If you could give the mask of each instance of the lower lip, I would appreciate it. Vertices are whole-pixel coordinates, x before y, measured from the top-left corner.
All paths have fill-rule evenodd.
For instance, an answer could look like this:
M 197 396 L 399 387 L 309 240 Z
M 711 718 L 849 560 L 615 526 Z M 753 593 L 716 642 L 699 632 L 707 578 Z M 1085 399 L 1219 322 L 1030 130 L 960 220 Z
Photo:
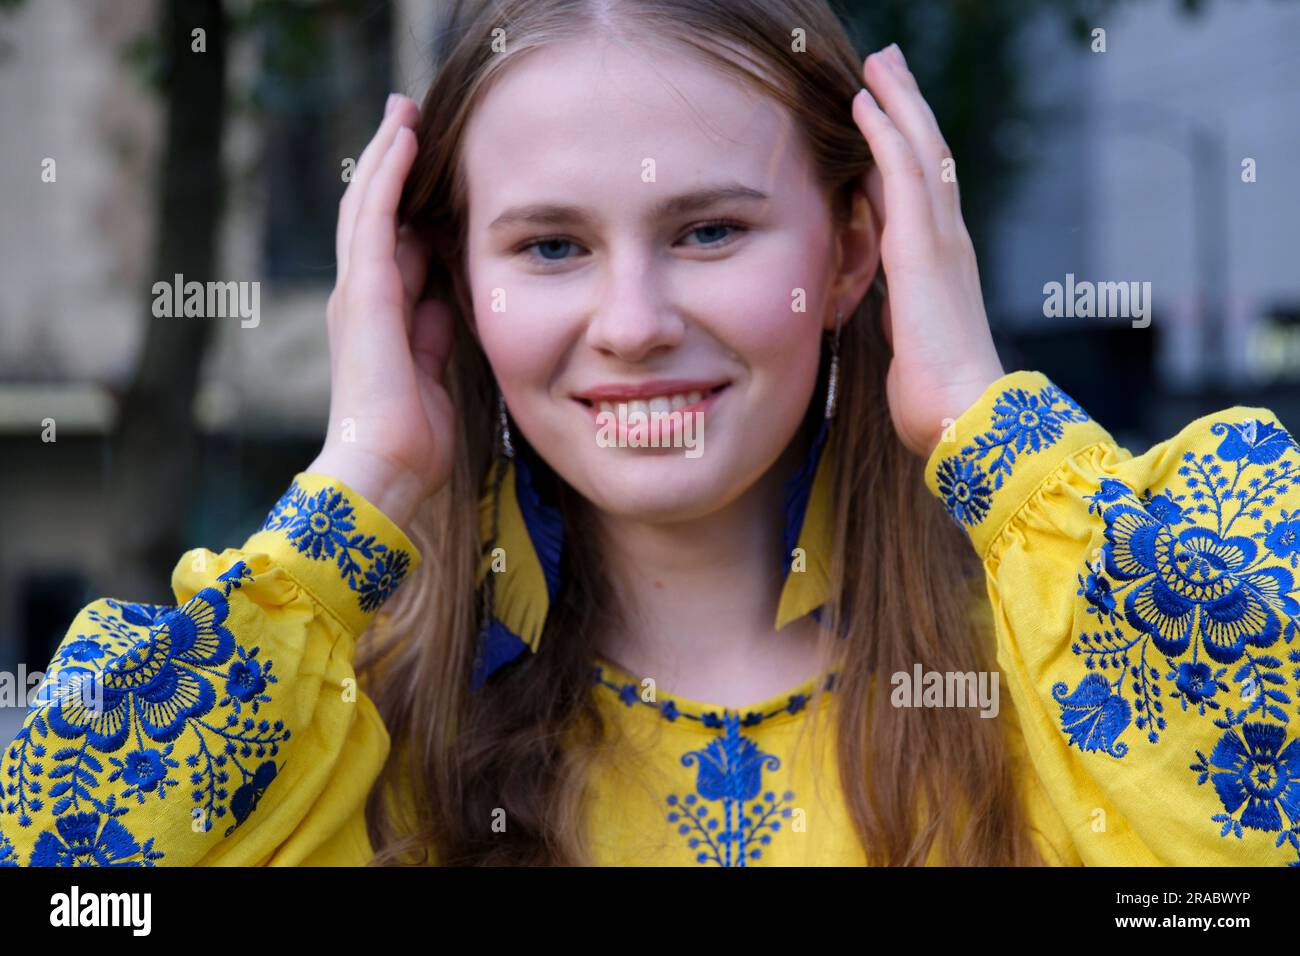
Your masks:
M 698 413 L 703 415 L 712 410 L 718 398 L 728 390 L 729 385 L 713 392 L 699 401 L 675 410 L 681 413 L 682 418 L 674 419 L 666 412 L 658 425 L 659 444 L 653 446 L 647 442 L 653 437 L 652 424 L 655 413 L 648 413 L 648 420 L 646 425 L 640 428 L 641 443 L 626 447 L 646 448 L 671 446 L 675 438 L 677 429 L 684 424 L 684 415 Z M 588 414 L 595 425 L 599 428 L 601 424 L 598 417 L 602 413 L 597 405 L 587 406 L 580 401 L 578 403 Z M 629 428 L 625 428 L 618 420 L 616 404 L 614 414 L 614 423 L 618 430 L 620 445 L 627 441 Z M 704 422 L 702 418 L 697 420 L 695 427 L 697 435 Z M 632 425 L 631 415 L 627 424 Z

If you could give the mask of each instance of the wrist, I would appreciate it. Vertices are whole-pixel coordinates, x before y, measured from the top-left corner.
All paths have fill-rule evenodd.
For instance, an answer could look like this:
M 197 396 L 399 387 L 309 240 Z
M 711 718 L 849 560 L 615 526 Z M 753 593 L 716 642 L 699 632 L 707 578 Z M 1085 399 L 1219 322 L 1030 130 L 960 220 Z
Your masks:
M 980 370 L 964 376 L 946 390 L 946 405 L 941 420 L 934 431 L 929 437 L 923 449 L 923 456 L 928 458 L 943 439 L 943 435 L 949 426 L 975 405 L 991 385 L 1006 374 L 998 360 L 994 360 L 982 366 Z
M 358 453 L 339 454 L 334 449 L 324 449 L 305 470 L 309 472 L 325 475 L 343 483 L 366 499 L 407 533 L 416 509 L 426 495 L 415 477 L 398 470 L 386 463 Z

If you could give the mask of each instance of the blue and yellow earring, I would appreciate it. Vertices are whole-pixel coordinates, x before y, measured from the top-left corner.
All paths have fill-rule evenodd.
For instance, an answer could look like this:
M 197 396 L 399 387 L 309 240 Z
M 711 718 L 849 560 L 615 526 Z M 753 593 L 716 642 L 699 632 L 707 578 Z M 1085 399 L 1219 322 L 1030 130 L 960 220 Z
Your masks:
M 832 464 L 836 458 L 832 450 L 835 434 L 832 428 L 839 391 L 839 340 L 843 315 L 837 310 L 835 330 L 830 340 L 830 362 L 824 411 L 802 467 L 787 482 L 784 489 L 785 511 L 782 566 L 783 582 L 775 624 L 777 630 L 810 613 L 818 620 L 829 596 L 832 531 Z
M 477 578 L 482 604 L 476 654 L 471 676 L 471 689 L 479 689 L 494 672 L 528 650 L 536 652 L 550 607 L 559 594 L 564 532 L 563 516 L 557 504 L 540 489 L 534 475 L 540 463 L 525 442 L 517 450 L 511 439 L 508 414 L 503 395 L 499 394 L 493 462 L 486 476 L 487 490 L 480 496 L 480 529 L 483 546 Z
M 493 459 L 480 500 L 480 529 L 483 546 L 477 580 L 483 605 L 470 686 L 477 691 L 496 671 L 527 652 L 537 652 L 548 613 L 559 594 L 565 528 L 553 486 L 539 480 L 546 466 L 524 442 L 516 449 L 512 441 L 504 397 L 499 394 Z M 837 311 L 835 331 L 830 343 L 830 361 L 825 408 L 805 461 L 784 487 L 783 584 L 776 620 L 777 630 L 810 613 L 819 619 L 829 591 L 829 550 L 832 539 L 831 474 L 834 417 L 839 386 L 839 337 L 842 317 Z

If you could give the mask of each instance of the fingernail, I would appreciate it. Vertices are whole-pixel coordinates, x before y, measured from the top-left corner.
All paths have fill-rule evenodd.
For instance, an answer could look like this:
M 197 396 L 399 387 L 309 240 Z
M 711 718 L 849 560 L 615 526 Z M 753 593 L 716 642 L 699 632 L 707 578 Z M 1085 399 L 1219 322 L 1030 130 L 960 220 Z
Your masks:
M 855 96 L 865 99 L 863 100 L 870 105 L 875 106 L 877 105 L 875 99 L 866 88 L 862 87 Z
M 892 52 L 892 54 L 897 61 L 901 63 L 905 63 L 905 60 L 898 44 L 896 42 L 891 44 L 889 48 Z
M 398 95 L 395 93 L 390 93 L 387 99 L 384 111 L 384 116 L 386 117 L 390 115 L 398 99 Z

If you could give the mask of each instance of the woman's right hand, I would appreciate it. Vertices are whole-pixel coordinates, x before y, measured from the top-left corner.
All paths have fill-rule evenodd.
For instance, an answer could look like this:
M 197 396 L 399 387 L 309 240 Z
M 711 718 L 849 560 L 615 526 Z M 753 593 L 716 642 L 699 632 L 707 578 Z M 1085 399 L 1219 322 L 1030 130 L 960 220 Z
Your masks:
M 335 477 L 360 493 L 401 526 L 407 525 L 418 504 L 446 484 L 451 472 L 455 431 L 452 404 L 442 382 L 452 339 L 452 315 L 445 303 L 419 299 L 425 280 L 429 253 L 396 218 L 400 195 L 418 148 L 413 130 L 419 109 L 411 99 L 395 94 L 389 98 L 383 122 L 361 156 L 340 203 L 337 236 L 337 279 L 327 307 L 331 376 L 329 429 L 323 448 L 308 470 Z

